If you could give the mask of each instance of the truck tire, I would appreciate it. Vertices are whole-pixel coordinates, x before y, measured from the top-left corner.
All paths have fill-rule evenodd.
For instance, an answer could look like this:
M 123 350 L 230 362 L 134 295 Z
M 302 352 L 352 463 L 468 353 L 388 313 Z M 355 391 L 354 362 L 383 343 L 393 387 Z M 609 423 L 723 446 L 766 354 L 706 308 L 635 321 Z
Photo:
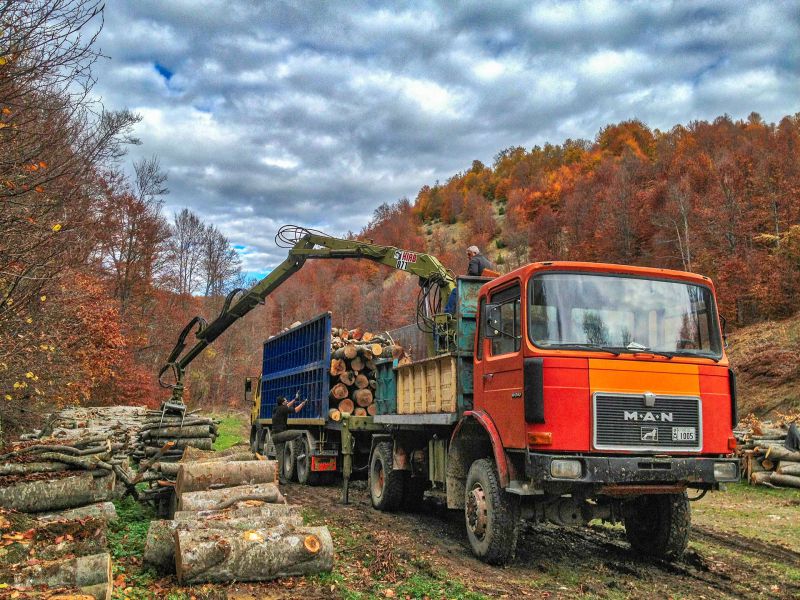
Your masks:
M 520 511 L 518 498 L 504 491 L 501 487 L 493 461 L 489 459 L 479 459 L 472 463 L 467 476 L 465 495 L 465 519 L 468 538 L 474 554 L 484 562 L 495 565 L 504 565 L 511 561 L 515 554 L 520 522 Z
M 295 441 L 295 458 L 297 480 L 300 484 L 309 485 L 317 485 L 322 479 L 323 473 L 319 473 L 311 471 L 311 448 L 308 441 L 308 437 L 304 435 Z
M 632 549 L 638 553 L 666 560 L 675 560 L 683 554 L 687 546 L 691 523 L 690 508 L 686 492 L 678 494 L 666 494 L 641 496 L 626 503 L 623 507 L 623 512 L 626 535 Z
M 392 454 L 393 444 L 389 440 L 375 444 L 370 460 L 368 480 L 368 484 L 373 507 L 381 511 L 394 511 L 399 507 L 403 499 L 405 472 L 392 469 Z

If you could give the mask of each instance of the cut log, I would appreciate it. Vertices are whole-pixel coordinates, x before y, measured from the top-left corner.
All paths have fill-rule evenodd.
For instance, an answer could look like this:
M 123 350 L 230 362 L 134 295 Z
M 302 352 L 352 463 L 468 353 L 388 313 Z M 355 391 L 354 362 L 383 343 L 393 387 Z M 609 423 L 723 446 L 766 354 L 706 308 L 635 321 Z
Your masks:
M 41 522 L 45 522 L 80 519 L 91 517 L 107 522 L 117 520 L 117 514 L 113 502 L 102 502 L 80 507 L 68 509 L 61 511 L 35 515 L 36 519 Z
M 220 462 L 205 463 L 201 462 L 180 464 L 176 481 L 176 494 L 180 496 L 185 493 L 211 489 L 212 486 L 229 487 L 252 484 L 275 483 L 278 479 L 278 463 L 274 461 L 265 461 L 256 460 L 252 461 Z
M 358 406 L 365 408 L 371 404 L 373 400 L 373 395 L 371 390 L 367 388 L 368 389 L 360 389 L 353 392 L 353 398 Z
M 31 462 L 27 463 L 8 463 L 0 465 L 0 476 L 15 475 L 20 475 L 32 473 L 47 472 L 57 472 L 69 470 L 70 466 L 60 462 Z
M 349 386 L 353 385 L 357 378 L 353 371 L 346 371 L 339 376 L 339 381 L 344 385 Z
M 763 471 L 759 472 L 753 472 L 750 477 L 750 483 L 754 485 L 765 484 L 769 483 L 771 477 L 773 473 L 768 471 Z
M 285 502 L 276 485 L 271 483 L 246 485 L 222 489 L 184 493 L 180 495 L 177 509 L 182 511 L 187 510 L 220 510 L 231 504 L 244 499 L 257 500 L 273 503 L 281 503 Z
M 182 453 L 182 462 L 208 460 L 216 460 L 233 455 L 244 453 L 249 453 L 251 457 L 255 458 L 254 454 L 250 451 L 249 444 L 241 443 L 220 451 L 209 451 L 191 447 L 184 449 Z
M 333 358 L 331 362 L 331 367 L 330 372 L 331 376 L 339 376 L 347 370 L 346 366 L 345 361 L 340 358 Z
M 365 374 L 361 373 L 356 376 L 354 381 L 355 385 L 358 389 L 363 389 L 369 387 L 369 380 Z
M 13 485 L 0 488 L 0 506 L 24 512 L 37 512 L 52 511 L 81 506 L 94 503 L 97 493 L 94 478 L 91 473 L 85 472 L 77 475 L 54 480 L 43 480 L 17 483 Z
M 364 369 L 365 364 L 363 359 L 361 357 L 357 356 L 350 361 L 350 367 L 353 371 L 358 372 Z
M 295 505 L 262 503 L 253 501 L 245 501 L 234 507 L 221 510 L 177 511 L 174 516 L 174 520 L 179 521 L 183 520 L 198 521 L 207 519 L 228 518 L 232 519 L 248 517 L 251 518 L 262 518 L 266 519 L 270 518 L 295 514 L 299 515 L 300 507 Z
M 357 407 L 354 411 L 353 415 L 358 417 L 367 416 L 367 412 L 365 408 L 361 407 Z
M 282 577 L 307 575 L 331 570 L 333 565 L 333 544 L 327 527 L 302 527 L 280 526 L 272 529 L 255 529 L 248 531 L 216 530 L 196 530 L 188 531 L 180 529 L 176 531 L 176 569 L 179 581 L 183 584 L 192 584 L 204 582 L 263 581 Z
M 212 433 L 210 425 L 194 425 L 196 426 L 173 427 L 166 427 L 149 429 L 141 435 L 144 439 L 161 438 L 200 438 L 209 436 Z
M 777 473 L 787 475 L 796 476 L 800 476 L 800 463 L 788 462 L 779 462 L 777 469 Z
M 160 447 L 170 441 L 174 441 L 176 450 L 188 447 L 193 447 L 204 450 L 211 450 L 213 446 L 213 442 L 211 438 L 207 437 L 195 438 L 185 438 L 180 437 L 171 439 L 163 438 L 152 438 L 148 439 L 148 444 L 153 444 Z
M 237 518 L 210 518 L 191 520 L 168 520 L 152 521 L 148 530 L 143 557 L 145 564 L 152 566 L 160 573 L 175 573 L 175 531 L 179 529 L 202 530 L 224 530 L 247 531 L 255 529 L 266 529 L 284 525 L 296 527 L 302 526 L 303 522 L 302 516 L 298 513 L 282 514 L 269 517 L 256 516 Z
M 358 351 L 357 347 L 353 344 L 347 344 L 343 349 L 343 355 L 347 360 L 351 361 L 357 357 Z
M 369 388 L 374 391 L 377 389 L 377 381 L 374 379 L 370 379 L 369 382 Z
M 781 461 L 800 462 L 800 451 L 792 451 L 780 446 L 772 446 L 765 452 L 765 459 L 769 459 Z
M 354 404 L 352 400 L 347 397 L 339 402 L 338 406 L 338 410 L 342 413 L 352 414 L 354 409 Z
M 341 419 L 341 413 L 338 409 L 334 408 L 333 408 L 329 410 L 328 415 L 331 420 L 335 422 L 339 422 Z
M 35 565 L 12 569 L 6 569 L 0 572 L 0 583 L 29 586 L 70 587 L 78 588 L 98 600 L 110 600 L 113 584 L 111 573 L 111 558 L 108 552 L 94 555 L 45 562 Z
M 366 333 L 365 331 L 361 338 L 363 342 L 368 342 L 372 340 L 375 336 L 373 333 L 367 331 Z
M 769 478 L 769 482 L 778 486 L 785 487 L 800 488 L 800 477 L 791 475 L 772 472 Z
M 338 383 L 332 387 L 330 393 L 331 397 L 338 400 L 342 400 L 347 397 L 349 392 L 347 386 L 341 383 Z
M 377 405 L 374 403 L 368 406 L 366 410 L 368 415 L 373 416 L 377 415 Z

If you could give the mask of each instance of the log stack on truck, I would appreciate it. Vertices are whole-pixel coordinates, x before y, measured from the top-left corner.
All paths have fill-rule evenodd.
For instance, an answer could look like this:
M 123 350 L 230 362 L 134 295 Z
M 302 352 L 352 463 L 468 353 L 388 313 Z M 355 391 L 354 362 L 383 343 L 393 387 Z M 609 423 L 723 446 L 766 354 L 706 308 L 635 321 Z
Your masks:
M 709 491 L 740 478 L 732 426 L 737 422 L 735 380 L 728 364 L 712 281 L 687 272 L 594 263 L 536 262 L 497 278 L 455 277 L 428 255 L 351 240 L 340 240 L 295 227 L 278 235 L 290 245 L 289 258 L 236 302 L 231 297 L 219 318 L 197 331 L 198 343 L 181 358 L 175 352 L 162 372 L 172 369 L 178 376 L 174 389 L 180 391 L 182 370 L 210 342 L 265 297 L 309 258 L 363 258 L 420 276 L 419 324 L 429 337 L 428 355 L 406 365 L 377 364 L 376 415 L 330 417 L 331 317 L 325 313 L 264 343 L 262 374 L 244 387 L 253 402 L 251 440 L 254 450 L 271 455 L 270 425 L 277 395 L 300 395 L 310 401 L 288 424 L 303 433 L 284 456 L 301 481 L 313 482 L 313 474 L 341 472 L 345 502 L 351 475 L 366 471 L 373 506 L 380 511 L 416 506 L 426 494 L 440 497 L 449 508 L 461 511 L 474 555 L 491 564 L 506 564 L 514 555 L 521 520 L 577 525 L 599 518 L 624 524 L 630 545 L 637 552 L 669 559 L 679 556 L 686 547 L 690 523 L 688 490 Z M 453 314 L 440 311 L 454 289 L 457 302 Z

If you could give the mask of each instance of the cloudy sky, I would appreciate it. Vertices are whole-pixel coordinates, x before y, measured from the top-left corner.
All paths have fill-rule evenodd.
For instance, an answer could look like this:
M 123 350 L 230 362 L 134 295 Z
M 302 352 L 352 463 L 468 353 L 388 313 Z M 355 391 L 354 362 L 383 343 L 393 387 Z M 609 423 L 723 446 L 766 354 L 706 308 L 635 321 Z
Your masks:
M 109 59 L 98 64 L 95 92 L 109 109 L 130 108 L 143 116 L 137 132 L 144 144 L 131 150 L 130 160 L 157 154 L 169 177 L 168 213 L 187 207 L 220 227 L 241 252 L 247 272 L 262 273 L 284 257 L 271 241 L 281 223 L 300 224 L 339 234 L 364 227 L 377 205 L 416 195 L 421 185 L 445 179 L 477 159 L 489 164 L 502 148 L 593 137 L 606 124 L 636 117 L 655 129 L 726 114 L 742 119 L 754 110 L 771 122 L 800 110 L 800 2 L 689 2 L 529 2 L 287 2 L 252 0 L 108 0 L 100 46 Z

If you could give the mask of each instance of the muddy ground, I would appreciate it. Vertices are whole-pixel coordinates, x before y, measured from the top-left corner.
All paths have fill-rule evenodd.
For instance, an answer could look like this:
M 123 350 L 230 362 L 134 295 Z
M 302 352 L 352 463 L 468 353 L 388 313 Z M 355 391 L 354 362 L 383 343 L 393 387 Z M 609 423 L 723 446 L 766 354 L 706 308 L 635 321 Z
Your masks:
M 727 492 L 711 494 L 693 505 L 693 529 L 686 557 L 677 562 L 655 562 L 630 554 L 622 528 L 595 524 L 588 527 L 570 529 L 545 526 L 524 526 L 515 561 L 506 568 L 491 567 L 472 558 L 460 514 L 429 503 L 420 512 L 387 514 L 372 510 L 364 483 L 356 482 L 349 507 L 341 505 L 339 487 L 305 487 L 292 483 L 284 488 L 289 501 L 304 506 L 306 521 L 330 526 L 338 553 L 333 574 L 261 585 L 192 589 L 193 597 L 224 595 L 230 598 L 480 598 L 484 597 L 529 598 L 800 598 L 800 491 L 731 486 Z

